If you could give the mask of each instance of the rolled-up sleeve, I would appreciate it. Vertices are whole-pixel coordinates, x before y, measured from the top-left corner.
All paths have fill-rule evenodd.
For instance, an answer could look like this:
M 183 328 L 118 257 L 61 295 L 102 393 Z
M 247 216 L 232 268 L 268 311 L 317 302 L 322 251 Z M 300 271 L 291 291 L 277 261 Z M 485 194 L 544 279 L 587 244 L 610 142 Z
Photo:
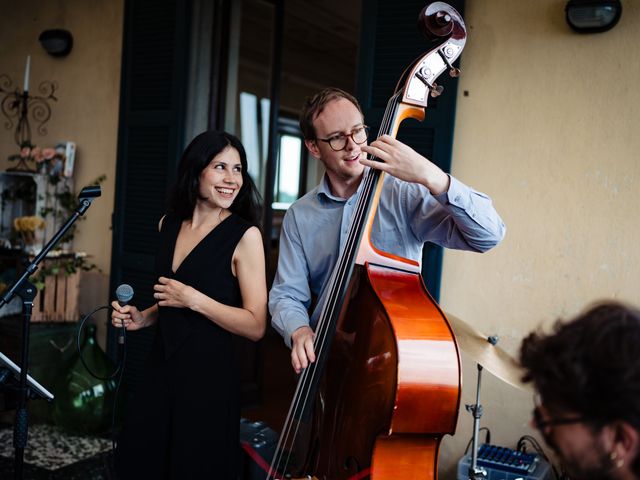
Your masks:
M 450 185 L 447 192 L 433 196 L 429 194 L 425 196 L 417 190 L 419 186 L 414 184 L 409 187 L 407 200 L 414 208 L 410 221 L 411 227 L 417 238 L 424 242 L 429 241 L 444 247 L 482 252 L 487 251 L 501 242 L 506 232 L 506 226 L 495 209 L 490 197 L 467 186 L 450 175 Z

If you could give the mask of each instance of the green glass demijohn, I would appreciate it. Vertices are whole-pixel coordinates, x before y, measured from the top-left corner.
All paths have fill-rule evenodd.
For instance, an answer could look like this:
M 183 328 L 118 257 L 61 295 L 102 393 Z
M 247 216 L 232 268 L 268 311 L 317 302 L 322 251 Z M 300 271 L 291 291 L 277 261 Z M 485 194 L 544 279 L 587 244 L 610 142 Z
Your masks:
M 55 396 L 53 410 L 53 419 L 56 424 L 67 430 L 78 433 L 99 434 L 108 432 L 111 426 L 112 413 L 116 391 L 116 379 L 101 380 L 92 376 L 82 363 L 77 352 L 56 383 Z M 111 374 L 115 368 L 110 358 L 101 349 L 96 340 L 96 326 L 91 324 L 86 329 L 86 333 L 81 345 L 82 354 L 85 362 L 92 371 L 101 377 L 105 377 Z

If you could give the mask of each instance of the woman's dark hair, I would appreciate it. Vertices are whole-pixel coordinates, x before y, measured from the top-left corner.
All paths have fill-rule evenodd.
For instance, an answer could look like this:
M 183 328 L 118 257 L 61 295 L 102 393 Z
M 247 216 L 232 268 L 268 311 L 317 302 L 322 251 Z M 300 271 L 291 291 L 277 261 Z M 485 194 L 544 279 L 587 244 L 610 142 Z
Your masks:
M 260 198 L 256 187 L 248 172 L 246 153 L 239 139 L 233 135 L 226 132 L 214 131 L 205 131 L 194 138 L 182 154 L 178 169 L 178 176 L 170 197 L 169 206 L 169 211 L 177 216 L 182 220 L 191 218 L 197 201 L 200 197 L 199 190 L 201 173 L 217 155 L 230 146 L 238 152 L 241 161 L 243 182 L 239 192 L 230 208 L 232 212 L 254 225 L 258 225 L 261 218 Z
M 523 340 L 520 353 L 520 362 L 526 372 L 522 380 L 533 383 L 543 402 L 548 407 L 575 412 L 596 429 L 614 421 L 626 421 L 640 432 L 640 356 L 638 352 L 640 345 L 640 310 L 617 302 L 608 301 L 594 306 L 568 322 L 556 322 L 553 333 L 547 335 L 539 331 L 532 333 Z M 634 471 L 640 474 L 640 455 L 634 463 Z

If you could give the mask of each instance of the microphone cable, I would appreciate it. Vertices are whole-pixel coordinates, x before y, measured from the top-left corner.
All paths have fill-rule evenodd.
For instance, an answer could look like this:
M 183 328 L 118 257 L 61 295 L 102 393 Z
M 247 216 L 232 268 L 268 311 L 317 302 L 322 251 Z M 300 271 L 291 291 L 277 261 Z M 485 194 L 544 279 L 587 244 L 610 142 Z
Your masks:
M 97 308 L 82 317 L 78 329 L 76 343 L 79 358 L 82 364 L 91 376 L 100 380 L 112 380 L 117 376 L 112 408 L 111 433 L 112 451 L 115 453 L 116 444 L 115 431 L 117 404 L 118 397 L 123 377 L 126 361 L 126 328 L 122 325 L 122 333 L 123 341 L 115 370 L 110 374 L 106 376 L 100 376 L 89 367 L 84 358 L 81 348 L 81 338 L 84 325 L 88 319 L 101 310 L 112 310 L 113 307 L 106 305 Z

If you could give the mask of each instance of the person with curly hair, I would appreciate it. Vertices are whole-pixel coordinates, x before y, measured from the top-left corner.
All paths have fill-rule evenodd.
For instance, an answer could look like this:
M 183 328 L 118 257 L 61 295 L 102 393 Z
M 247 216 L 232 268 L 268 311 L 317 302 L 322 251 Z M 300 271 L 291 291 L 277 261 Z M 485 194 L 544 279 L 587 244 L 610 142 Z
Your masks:
M 523 381 L 532 383 L 536 391 L 536 398 L 532 424 L 541 434 L 545 441 L 555 452 L 569 479 L 640 479 L 640 356 L 637 351 L 640 346 L 640 310 L 620 303 L 608 301 L 592 307 L 568 322 L 557 321 L 552 333 L 533 332 L 523 340 L 520 353 L 520 361 L 525 371 Z

